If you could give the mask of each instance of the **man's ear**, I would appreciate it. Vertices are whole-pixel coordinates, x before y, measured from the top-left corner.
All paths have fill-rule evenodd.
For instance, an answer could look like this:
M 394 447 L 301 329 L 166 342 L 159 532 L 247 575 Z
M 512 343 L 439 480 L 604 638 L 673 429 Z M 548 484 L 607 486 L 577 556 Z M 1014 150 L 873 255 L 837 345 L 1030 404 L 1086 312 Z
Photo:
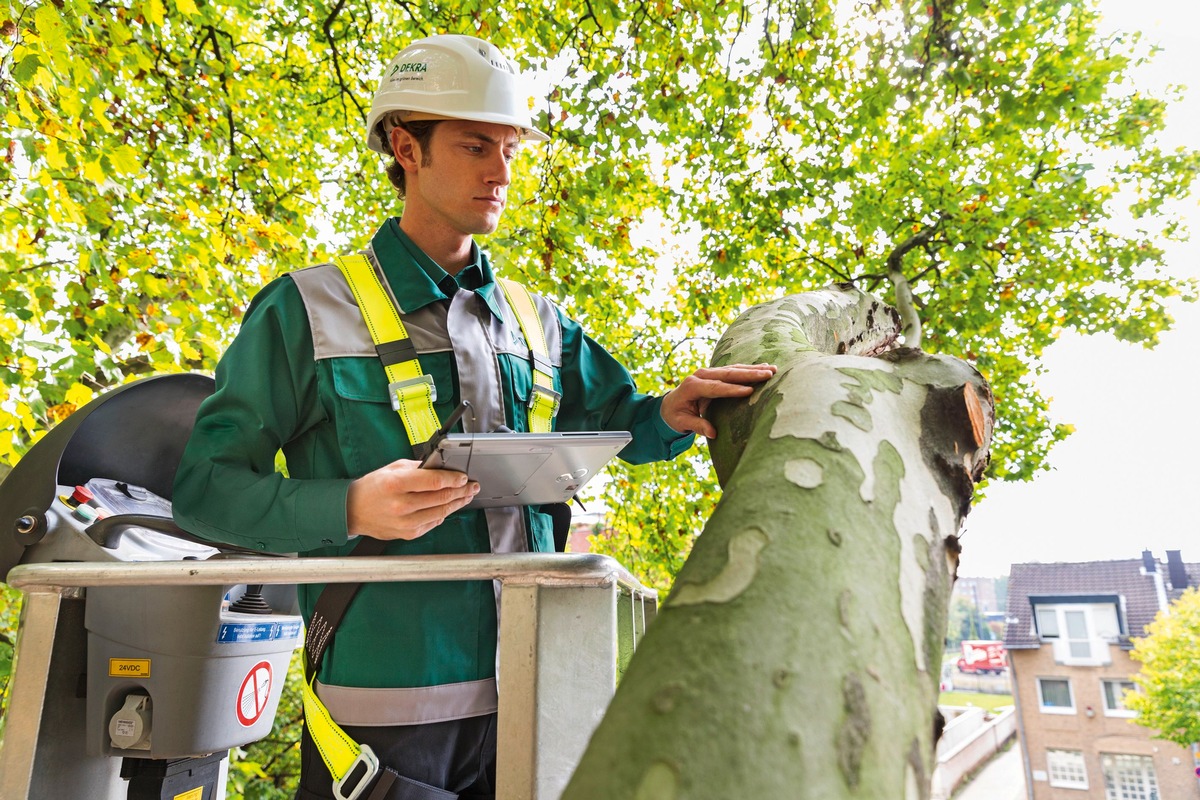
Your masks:
M 421 160 L 420 145 L 412 134 L 402 126 L 397 125 L 390 131 L 390 145 L 394 156 L 397 161 L 406 172 L 415 172 Z

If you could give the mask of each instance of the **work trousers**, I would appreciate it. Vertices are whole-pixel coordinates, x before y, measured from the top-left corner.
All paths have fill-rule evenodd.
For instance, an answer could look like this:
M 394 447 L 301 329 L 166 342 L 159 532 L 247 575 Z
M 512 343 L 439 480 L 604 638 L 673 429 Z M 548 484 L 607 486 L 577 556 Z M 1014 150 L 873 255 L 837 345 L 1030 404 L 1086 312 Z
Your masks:
M 420 725 L 378 727 L 343 726 L 343 730 L 356 742 L 370 746 L 382 765 L 399 774 L 385 800 L 495 800 L 496 742 L 496 713 L 484 716 Z M 305 727 L 301 744 L 301 778 L 296 800 L 326 800 L 334 798 L 330 773 Z M 365 799 L 372 794 L 368 791 L 361 796 Z

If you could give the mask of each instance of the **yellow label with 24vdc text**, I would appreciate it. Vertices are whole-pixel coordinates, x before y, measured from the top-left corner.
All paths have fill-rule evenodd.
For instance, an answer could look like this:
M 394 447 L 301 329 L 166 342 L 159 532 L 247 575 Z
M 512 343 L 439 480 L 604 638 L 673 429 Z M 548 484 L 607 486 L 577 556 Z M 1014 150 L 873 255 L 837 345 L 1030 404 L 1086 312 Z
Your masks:
M 203 796 L 203 787 L 198 787 L 177 795 L 175 795 L 172 800 L 202 800 Z
M 151 673 L 151 659 L 129 659 L 111 658 L 109 666 L 109 677 L 149 678 Z

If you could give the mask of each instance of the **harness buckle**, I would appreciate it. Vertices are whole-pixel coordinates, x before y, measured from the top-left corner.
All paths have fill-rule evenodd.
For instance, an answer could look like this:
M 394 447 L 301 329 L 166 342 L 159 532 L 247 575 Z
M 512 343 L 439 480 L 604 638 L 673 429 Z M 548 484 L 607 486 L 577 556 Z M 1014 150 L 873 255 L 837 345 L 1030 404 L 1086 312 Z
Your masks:
M 399 411 L 400 407 L 400 394 L 402 390 L 421 384 L 429 384 L 430 402 L 436 402 L 437 396 L 436 384 L 435 384 L 432 376 L 423 374 L 412 378 L 393 382 L 389 384 L 388 389 L 390 399 L 393 410 Z
M 549 416 L 552 418 L 557 415 L 561 401 L 562 395 L 550 388 L 534 383 L 532 387 L 527 404 L 528 409 L 532 409 L 539 405 L 549 402 L 551 410 Z
M 335 797 L 339 800 L 357 800 L 370 786 L 375 777 L 380 773 L 381 769 L 378 759 L 369 746 L 360 744 L 360 752 L 350 767 L 342 777 L 334 782 L 333 789 Z M 346 786 L 352 782 L 353 784 L 347 793 Z M 360 771 L 362 767 L 362 776 L 356 776 L 356 772 Z

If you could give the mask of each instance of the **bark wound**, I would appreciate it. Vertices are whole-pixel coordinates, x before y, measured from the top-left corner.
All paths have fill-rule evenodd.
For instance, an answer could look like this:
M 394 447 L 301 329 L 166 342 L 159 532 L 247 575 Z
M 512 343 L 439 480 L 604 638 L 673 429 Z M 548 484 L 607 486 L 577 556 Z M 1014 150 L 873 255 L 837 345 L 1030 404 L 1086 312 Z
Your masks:
M 957 580 L 957 570 L 960 560 L 960 556 L 962 552 L 961 539 L 955 535 L 950 535 L 944 538 L 944 543 L 948 570 L 953 580 Z
M 677 683 L 669 683 L 661 688 L 654 696 L 651 703 L 652 710 L 656 713 L 665 715 L 671 713 L 675 708 L 679 697 L 684 691 L 683 687 Z
M 849 632 L 850 626 L 851 607 L 853 598 L 853 592 L 849 589 L 844 589 L 840 594 L 838 600 L 838 606 L 839 622 L 846 632 Z
M 651 765 L 643 777 L 637 788 L 634 800 L 674 800 L 678 794 L 679 777 L 677 769 L 673 766 L 661 761 L 657 761 Z
M 967 382 L 963 388 L 965 402 L 973 434 L 976 447 L 980 447 L 987 442 L 986 419 L 981 402 L 973 385 Z
M 703 584 L 685 584 L 676 588 L 669 599 L 670 605 L 679 606 L 706 603 L 725 603 L 739 596 L 752 582 L 757 573 L 760 554 L 768 542 L 768 536 L 758 528 L 748 528 L 734 536 L 729 542 L 727 562 L 720 572 L 713 578 Z
M 823 481 L 823 468 L 819 462 L 805 458 L 791 460 L 785 463 L 785 475 L 788 480 L 803 488 L 812 489 L 819 487 Z
M 926 402 L 921 411 L 921 445 L 925 460 L 947 499 L 956 504 L 955 514 L 958 519 L 964 518 L 969 511 L 973 490 L 973 484 L 979 480 L 987 463 L 987 449 L 981 449 L 978 439 L 982 430 L 985 442 L 989 437 L 986 420 L 976 390 L 969 383 L 961 387 L 949 388 L 931 387 Z M 964 398 L 973 399 L 975 404 L 964 402 Z
M 871 733 L 871 720 L 865 692 L 861 679 L 854 673 L 850 673 L 843 680 L 843 700 L 846 716 L 840 731 L 837 744 L 839 767 L 848 786 L 853 789 L 859 785 L 865 749 Z

